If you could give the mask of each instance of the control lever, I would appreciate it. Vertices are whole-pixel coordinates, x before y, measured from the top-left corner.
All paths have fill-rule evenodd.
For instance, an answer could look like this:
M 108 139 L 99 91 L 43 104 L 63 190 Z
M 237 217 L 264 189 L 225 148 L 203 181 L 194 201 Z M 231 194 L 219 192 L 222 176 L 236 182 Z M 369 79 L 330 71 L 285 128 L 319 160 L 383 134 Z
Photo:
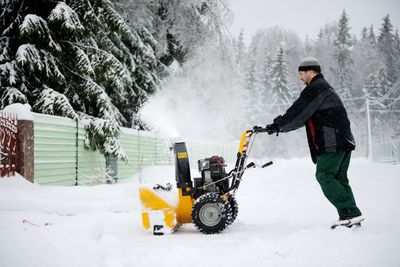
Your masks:
M 267 167 L 273 164 L 273 163 L 274 162 L 270 161 L 266 163 L 261 166 L 263 168 Z

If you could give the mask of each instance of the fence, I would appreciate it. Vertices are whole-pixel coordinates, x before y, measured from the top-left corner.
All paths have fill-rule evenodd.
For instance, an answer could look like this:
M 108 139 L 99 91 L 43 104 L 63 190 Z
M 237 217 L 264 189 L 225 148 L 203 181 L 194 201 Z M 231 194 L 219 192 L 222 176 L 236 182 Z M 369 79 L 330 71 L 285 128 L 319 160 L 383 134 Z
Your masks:
M 34 113 L 34 133 L 35 137 L 34 141 L 35 153 L 35 181 L 40 184 L 59 185 L 75 185 L 92 184 L 104 180 L 104 176 L 106 167 L 106 159 L 98 152 L 85 149 L 84 145 L 85 135 L 85 130 L 82 124 L 72 119 L 40 114 Z M 118 179 L 125 179 L 132 176 L 145 166 L 156 165 L 169 165 L 174 163 L 173 154 L 169 149 L 169 145 L 170 141 L 166 138 L 162 138 L 150 133 L 126 128 L 122 128 L 119 140 L 125 151 L 128 158 L 128 162 L 118 161 Z M 215 154 L 224 156 L 227 161 L 234 162 L 236 155 L 236 144 L 223 144 L 207 143 L 190 140 L 185 140 L 188 149 L 190 162 L 192 168 L 196 168 L 198 159 L 211 156 Z
M 383 102 L 376 99 L 370 99 L 365 96 L 348 99 L 342 99 L 345 106 L 351 123 L 351 127 L 356 143 L 356 149 L 352 154 L 357 157 L 366 157 L 371 159 L 375 162 L 396 164 L 400 164 L 400 78 L 396 84 L 387 95 L 393 94 L 394 91 L 399 93 L 393 98 L 385 98 Z M 303 147 L 305 136 L 301 133 L 290 133 L 291 137 L 282 136 L 278 145 L 268 140 L 262 141 L 269 147 L 268 151 L 262 151 L 262 154 L 280 155 L 284 157 L 290 157 L 297 156 L 301 153 L 302 156 L 309 153 Z M 290 102 L 286 104 L 278 104 L 270 105 L 270 109 L 278 107 L 266 121 L 270 120 L 279 114 L 277 110 L 283 112 L 290 106 Z
M 383 143 L 373 144 L 372 147 L 373 154 L 372 155 L 373 161 L 376 162 L 380 163 L 399 164 L 400 162 L 400 142 L 393 142 L 389 143 Z
M 91 178 L 97 173 L 104 172 L 105 160 L 99 153 L 85 150 L 83 144 L 85 136 L 84 135 L 85 131 L 82 125 L 72 119 L 39 114 L 34 113 L 34 125 L 35 169 L 35 182 L 43 184 L 72 185 L 88 183 Z
M 106 160 L 103 155 L 98 152 L 85 149 L 84 144 L 86 131 L 83 126 L 77 121 L 66 118 L 33 113 L 34 121 L 34 145 L 35 151 L 34 171 L 35 181 L 40 184 L 59 185 L 80 185 L 97 183 L 105 180 Z M 128 162 L 118 161 L 118 179 L 125 179 L 132 176 L 144 167 L 152 165 L 164 165 L 173 164 L 173 154 L 169 149 L 169 140 L 149 133 L 125 128 L 121 128 L 120 141 L 128 157 Z M 236 149 L 238 144 L 224 144 L 208 143 L 192 140 L 185 140 L 187 145 L 191 167 L 197 168 L 197 160 L 214 155 L 221 155 L 229 162 L 234 162 L 236 158 Z M 372 158 L 375 162 L 400 163 L 400 142 L 371 143 Z M 361 132 L 358 126 L 356 132 L 359 136 L 356 140 L 364 140 L 364 148 L 368 142 L 366 126 Z M 364 156 L 368 154 L 366 148 Z M 360 109 L 361 113 L 367 110 Z
M 364 96 L 359 98 L 347 99 L 343 100 L 346 107 L 352 124 L 352 129 L 356 139 L 358 156 L 364 156 L 370 158 L 375 162 L 396 164 L 400 163 L 400 126 L 400 114 L 399 110 L 392 108 L 388 105 L 383 105 L 375 100 L 374 102 Z
M 0 176 L 7 176 L 14 175 L 16 170 L 15 159 L 15 154 L 17 137 L 17 119 L 15 114 L 0 113 Z

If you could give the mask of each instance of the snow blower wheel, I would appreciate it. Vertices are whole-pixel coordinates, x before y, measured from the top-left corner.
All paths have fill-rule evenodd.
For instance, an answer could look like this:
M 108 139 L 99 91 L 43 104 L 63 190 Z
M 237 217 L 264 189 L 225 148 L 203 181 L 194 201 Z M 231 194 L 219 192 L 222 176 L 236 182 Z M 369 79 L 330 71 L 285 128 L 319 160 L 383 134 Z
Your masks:
M 224 201 L 218 193 L 206 193 L 197 199 L 193 206 L 192 213 L 192 219 L 197 229 L 201 232 L 205 234 L 216 234 L 221 232 L 229 225 L 232 218 L 231 213 L 232 211 L 230 206 L 229 201 Z
M 236 219 L 238 214 L 238 204 L 234 196 L 230 196 L 229 205 L 230 203 L 231 213 L 231 218 L 228 222 L 229 225 L 233 223 Z

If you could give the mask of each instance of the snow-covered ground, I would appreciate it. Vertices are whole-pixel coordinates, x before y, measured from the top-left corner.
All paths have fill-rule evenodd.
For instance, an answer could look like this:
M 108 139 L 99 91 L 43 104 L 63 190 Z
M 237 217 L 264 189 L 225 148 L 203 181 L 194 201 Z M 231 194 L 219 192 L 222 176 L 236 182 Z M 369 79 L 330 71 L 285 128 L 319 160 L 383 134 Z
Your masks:
M 152 236 L 145 231 L 141 223 L 137 176 L 120 184 L 85 187 L 54 187 L 32 184 L 19 177 L 0 179 L 0 267 L 37 266 L 67 267 L 75 266 L 216 266 L 321 266 L 328 267 L 357 266 L 364 267 L 373 266 L 400 267 L 400 207 L 400 166 L 374 164 L 362 159 L 354 159 L 348 173 L 358 204 L 366 218 L 361 229 L 340 228 L 333 231 L 329 229 L 330 222 L 337 219 L 336 212 L 324 197 L 314 177 L 314 166 L 308 158 L 307 159 L 278 160 L 269 168 L 248 170 L 238 191 L 239 213 L 237 221 L 220 235 L 202 235 L 191 224 L 185 225 L 172 235 Z M 149 182 L 174 181 L 174 166 L 160 166 L 144 169 L 143 180 Z

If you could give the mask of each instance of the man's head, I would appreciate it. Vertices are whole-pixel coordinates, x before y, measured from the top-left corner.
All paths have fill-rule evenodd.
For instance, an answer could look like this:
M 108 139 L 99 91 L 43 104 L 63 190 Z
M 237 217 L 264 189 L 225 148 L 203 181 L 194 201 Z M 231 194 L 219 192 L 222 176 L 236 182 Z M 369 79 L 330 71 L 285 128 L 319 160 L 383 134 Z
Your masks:
M 300 63 L 298 68 L 299 74 L 299 79 L 303 81 L 305 85 L 308 85 L 315 76 L 321 72 L 321 68 L 319 63 L 317 59 L 313 57 L 305 57 Z

